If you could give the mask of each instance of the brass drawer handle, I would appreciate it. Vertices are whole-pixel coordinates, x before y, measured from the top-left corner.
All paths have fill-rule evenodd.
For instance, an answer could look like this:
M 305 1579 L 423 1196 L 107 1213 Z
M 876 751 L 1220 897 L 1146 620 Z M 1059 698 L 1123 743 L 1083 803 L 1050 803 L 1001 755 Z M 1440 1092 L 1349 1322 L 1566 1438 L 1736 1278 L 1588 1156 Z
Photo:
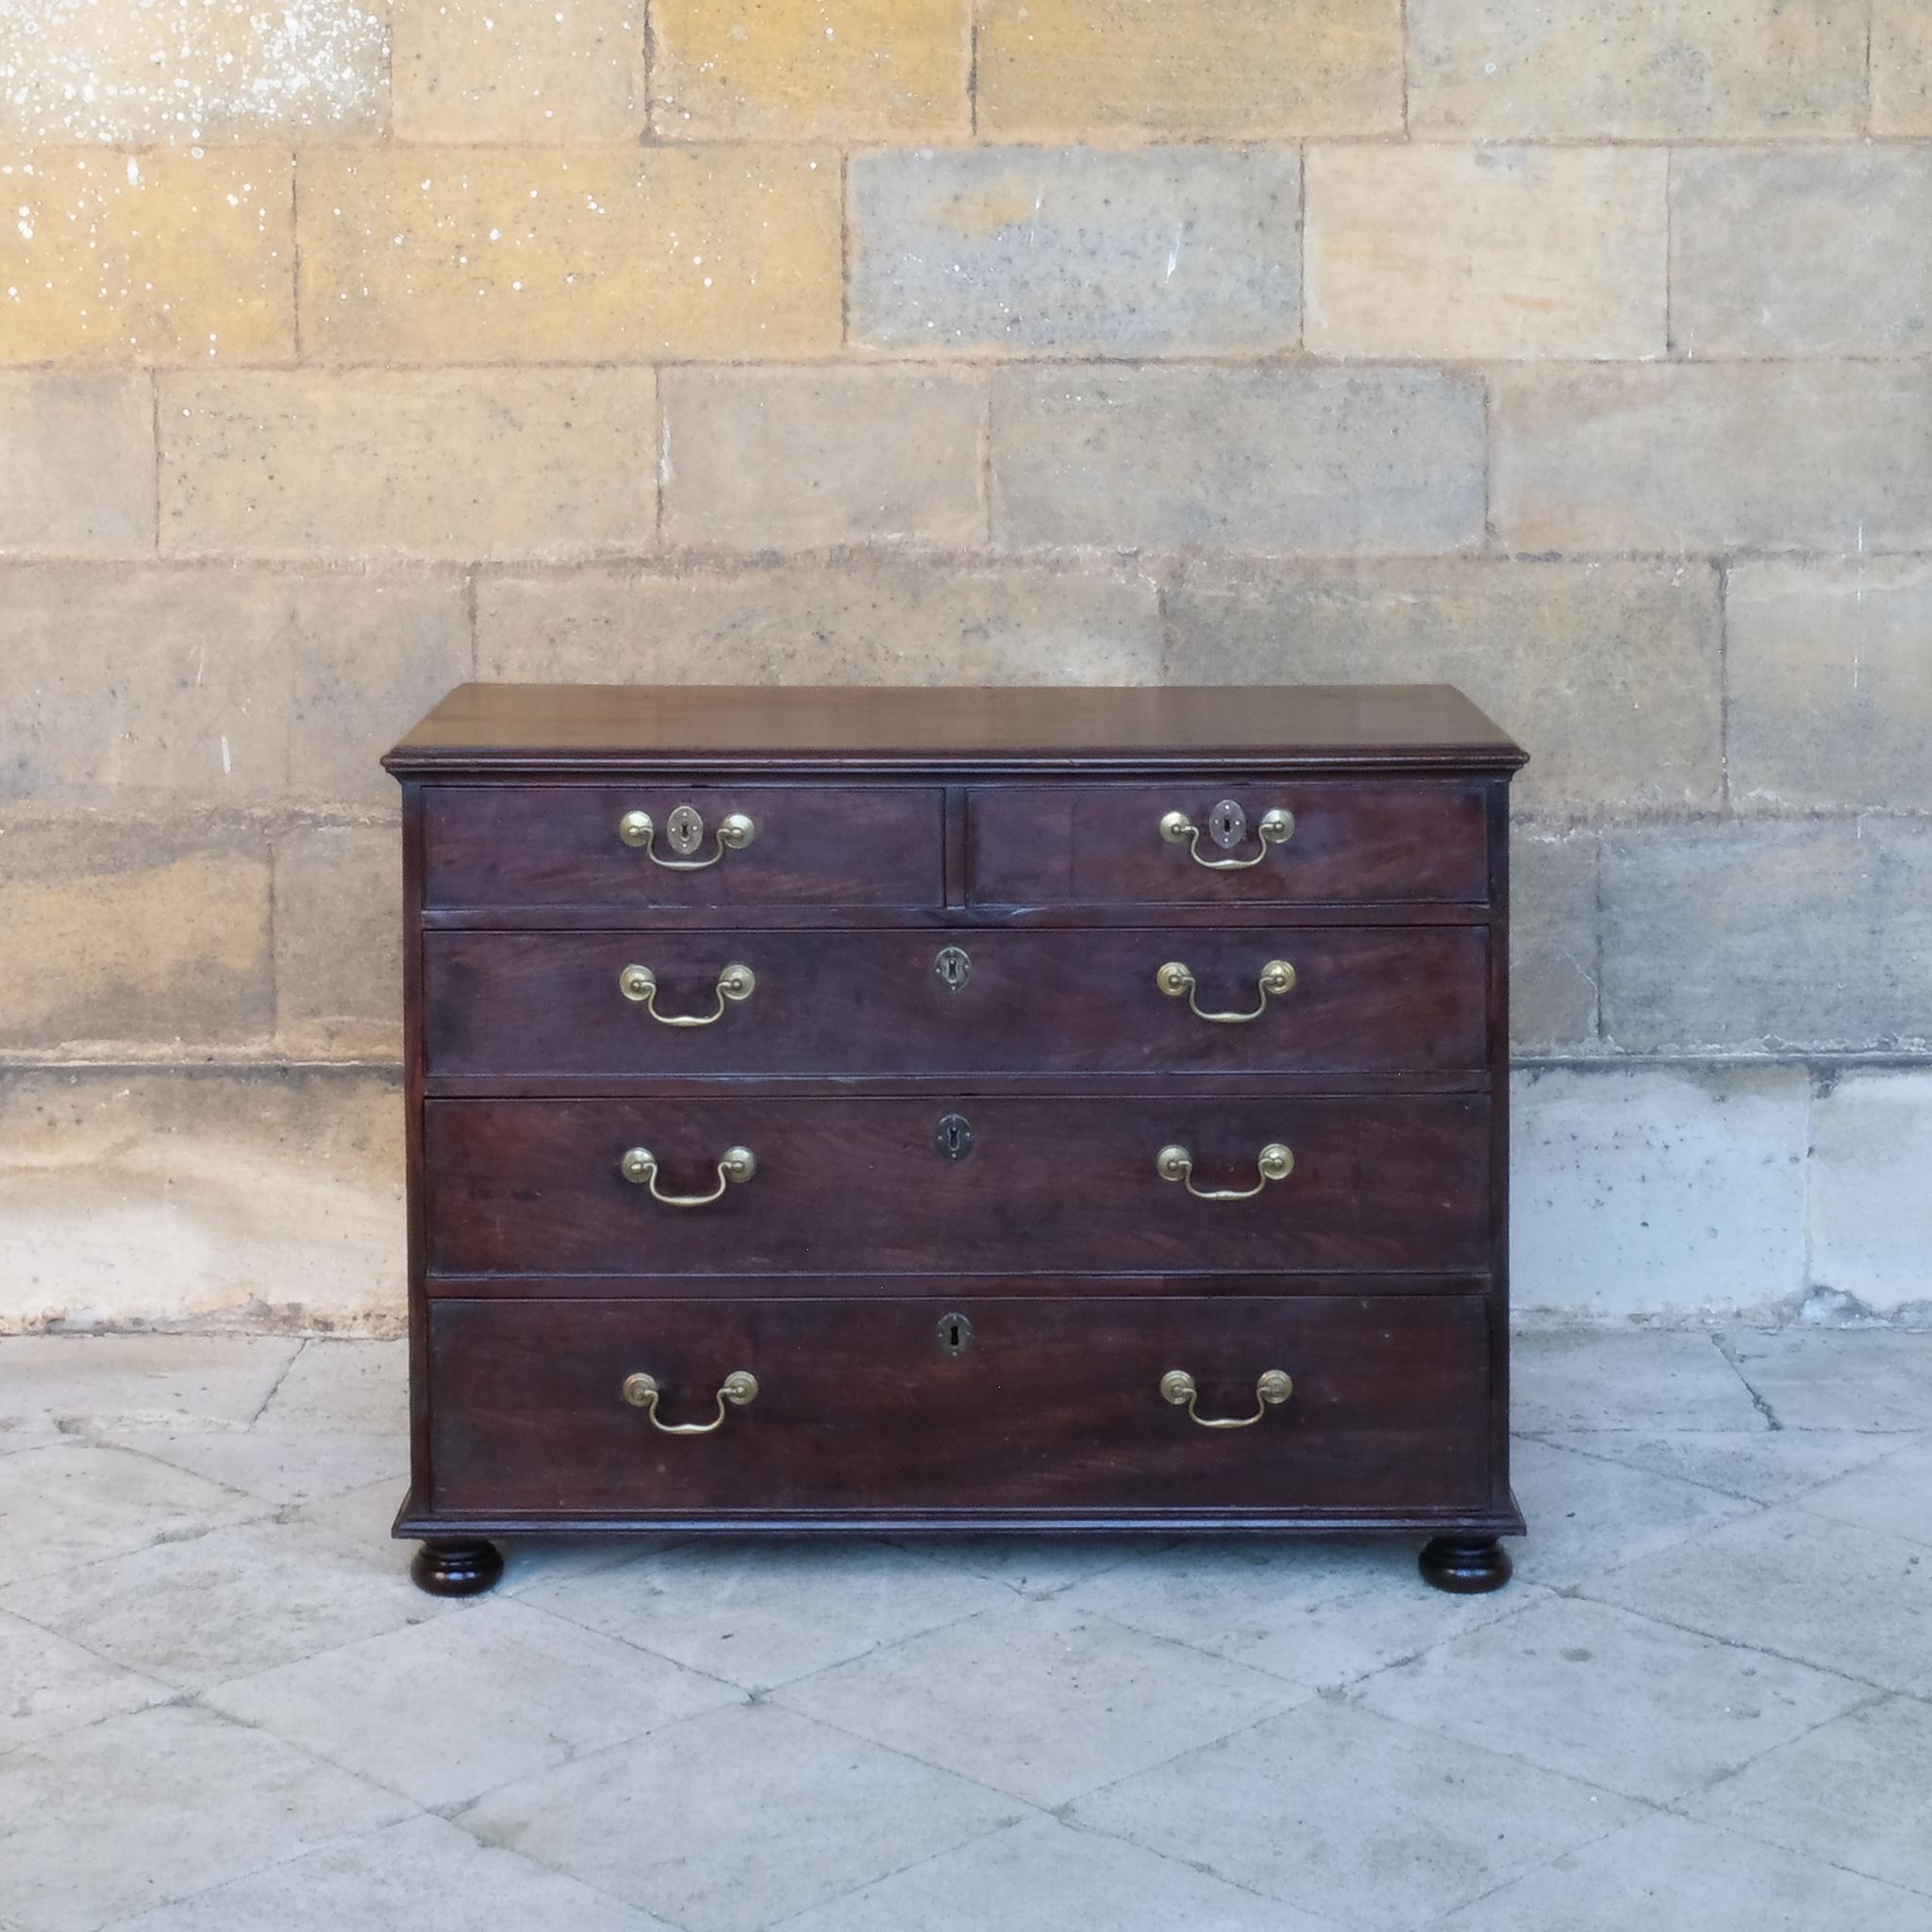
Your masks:
M 1287 1373 L 1274 1368 L 1261 1374 L 1255 1388 L 1258 1404 L 1253 1416 L 1231 1418 L 1203 1418 L 1197 1413 L 1198 1389 L 1193 1376 L 1186 1370 L 1173 1369 L 1163 1374 L 1158 1384 L 1160 1396 L 1172 1406 L 1185 1406 L 1191 1420 L 1201 1426 L 1213 1429 L 1243 1428 L 1261 1421 L 1268 1407 L 1286 1404 L 1292 1392 L 1292 1379 Z
M 691 1436 L 710 1433 L 720 1427 L 727 1412 L 727 1405 L 742 1407 L 754 1402 L 759 1391 L 758 1382 L 749 1371 L 741 1370 L 730 1373 L 716 1392 L 717 1413 L 712 1421 L 702 1424 L 667 1424 L 658 1417 L 658 1408 L 661 1391 L 656 1377 L 641 1371 L 625 1377 L 622 1392 L 626 1403 L 644 1410 L 653 1426 L 661 1432 L 676 1436 Z
M 1192 1156 L 1187 1147 L 1174 1142 L 1161 1148 L 1157 1155 L 1157 1171 L 1164 1180 L 1183 1182 L 1191 1195 L 1208 1201 L 1237 1201 L 1250 1199 L 1260 1193 L 1269 1182 L 1286 1179 L 1293 1170 L 1293 1155 L 1286 1144 L 1275 1142 L 1262 1147 L 1257 1159 L 1260 1179 L 1255 1187 L 1245 1190 L 1203 1190 L 1192 1182 Z
M 1169 961 L 1157 971 L 1157 984 L 1162 993 L 1176 999 L 1185 995 L 1191 1010 L 1201 1020 L 1215 1024 L 1245 1024 L 1262 1016 L 1271 996 L 1284 996 L 1295 987 L 1297 975 L 1291 962 L 1276 958 L 1266 963 L 1257 980 L 1261 1003 L 1251 1011 L 1207 1011 L 1197 1005 L 1195 977 L 1191 968 L 1181 961 Z
M 718 1001 L 712 1013 L 701 1015 L 670 1016 L 659 1013 L 654 1007 L 658 986 L 651 967 L 632 962 L 622 969 L 619 985 L 625 999 L 641 1005 L 657 1023 L 675 1027 L 709 1026 L 724 1015 L 727 1002 L 740 1002 L 751 997 L 757 983 L 750 968 L 739 963 L 727 964 L 721 973 L 714 987 Z
M 719 862 L 727 850 L 741 850 L 753 842 L 757 830 L 753 820 L 743 813 L 732 812 L 721 821 L 714 832 L 717 850 L 708 858 L 661 858 L 655 849 L 656 827 L 649 812 L 635 808 L 623 814 L 618 824 L 619 837 L 626 846 L 642 849 L 650 859 L 663 869 L 684 871 L 706 869 Z M 679 806 L 667 820 L 666 833 L 675 852 L 695 853 L 704 839 L 703 818 L 691 807 Z
M 1202 857 L 1199 848 L 1202 830 L 1184 813 L 1175 809 L 1161 816 L 1158 828 L 1161 838 L 1169 843 L 1188 842 L 1191 857 L 1198 864 L 1209 870 L 1249 869 L 1266 858 L 1270 846 L 1287 841 L 1295 828 L 1292 812 L 1278 807 L 1266 811 L 1257 826 L 1259 848 L 1252 858 L 1209 859 Z M 1245 833 L 1245 816 L 1233 801 L 1223 801 L 1210 815 L 1209 832 L 1215 842 L 1226 850 Z
M 724 1196 L 729 1184 L 749 1182 L 756 1171 L 756 1160 L 751 1149 L 741 1146 L 729 1147 L 715 1164 L 719 1182 L 711 1192 L 696 1195 L 675 1195 L 659 1192 L 657 1179 L 658 1169 L 656 1158 L 647 1148 L 637 1146 L 625 1151 L 619 1165 L 625 1180 L 647 1187 L 652 1198 L 662 1204 L 681 1208 L 692 1208 L 713 1204 Z

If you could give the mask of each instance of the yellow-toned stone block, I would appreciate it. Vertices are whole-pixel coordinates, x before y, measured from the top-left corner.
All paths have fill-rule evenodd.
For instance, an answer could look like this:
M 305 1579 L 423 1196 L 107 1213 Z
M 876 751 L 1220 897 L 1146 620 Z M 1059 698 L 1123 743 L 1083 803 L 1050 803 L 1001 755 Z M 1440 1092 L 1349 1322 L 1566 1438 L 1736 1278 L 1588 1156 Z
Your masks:
M 347 1068 L 118 1068 L 0 1070 L 0 1328 L 215 1319 L 306 1328 L 396 1327 L 404 1307 L 404 1109 L 398 1074 Z
M 293 352 L 293 252 L 291 158 L 276 152 L 236 149 L 129 154 L 55 151 L 0 158 L 0 361 L 181 362 L 286 358 Z
M 1872 118 L 1874 132 L 1882 135 L 1932 136 L 1932 6 L 1925 0 L 1874 0 L 1871 50 Z
M 300 180 L 304 350 L 329 358 L 362 361 L 587 361 L 663 356 L 693 358 L 817 355 L 836 349 L 841 334 L 841 208 L 837 156 L 802 149 L 641 149 L 430 148 L 303 155 Z
M 971 0 L 655 0 L 654 119 L 658 132 L 669 137 L 817 140 L 883 140 L 920 135 L 964 135 L 970 128 Z
M 1350 145 L 1314 148 L 1307 157 L 1305 229 L 1306 345 L 1317 354 L 1371 358 L 1644 358 L 1665 350 L 1667 293 L 1667 162 L 1662 150 Z
M 302 141 L 373 139 L 382 126 L 388 48 L 382 0 L 20 0 L 0 6 L 0 143 L 156 145 L 252 141 L 299 135 Z
M 283 1053 L 299 1058 L 398 1058 L 402 1049 L 401 839 L 391 825 L 299 827 L 276 841 L 275 858 L 275 1039 Z
M 397 139 L 414 142 L 552 142 L 618 140 L 640 133 L 646 118 L 644 0 L 392 0 L 392 125 Z
M 160 544 L 167 554 L 339 558 L 380 555 L 473 559 L 516 557 L 578 557 L 643 547 L 656 522 L 657 405 L 651 370 L 460 370 L 272 371 L 167 378 L 161 387 Z
M 994 139 L 1173 138 L 1259 139 L 1316 135 L 1400 133 L 1403 123 L 1403 47 L 1399 0 L 984 0 L 978 31 L 977 131 Z
M 0 874 L 0 926 L 8 936 L 0 957 L 0 1041 L 8 1046 L 77 1049 L 158 1042 L 230 1041 L 266 1035 L 273 1004 L 268 854 L 251 834 L 214 834 L 204 839 L 120 817 L 74 823 L 17 824 L 8 833 Z

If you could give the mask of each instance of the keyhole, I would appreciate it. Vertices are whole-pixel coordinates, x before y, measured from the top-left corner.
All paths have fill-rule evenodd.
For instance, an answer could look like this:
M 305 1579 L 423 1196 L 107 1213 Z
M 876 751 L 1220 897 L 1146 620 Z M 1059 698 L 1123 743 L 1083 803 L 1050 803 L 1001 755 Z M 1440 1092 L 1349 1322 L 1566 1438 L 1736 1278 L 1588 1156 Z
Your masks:
M 958 991 L 965 985 L 971 970 L 970 958 L 962 948 L 949 945 L 941 951 L 935 961 L 935 972 L 944 985 L 953 991 Z
M 951 1313 L 942 1316 L 936 1325 L 936 1339 L 942 1352 L 957 1357 L 972 1346 L 975 1338 L 972 1322 L 962 1314 Z
M 1223 849 L 1231 849 L 1241 841 L 1246 832 L 1245 812 L 1237 801 L 1225 799 L 1216 805 L 1209 816 L 1209 832 L 1213 841 Z
M 963 1115 L 948 1114 L 939 1123 L 935 1137 L 937 1148 L 947 1159 L 957 1160 L 964 1158 L 971 1152 L 973 1138 L 971 1124 Z

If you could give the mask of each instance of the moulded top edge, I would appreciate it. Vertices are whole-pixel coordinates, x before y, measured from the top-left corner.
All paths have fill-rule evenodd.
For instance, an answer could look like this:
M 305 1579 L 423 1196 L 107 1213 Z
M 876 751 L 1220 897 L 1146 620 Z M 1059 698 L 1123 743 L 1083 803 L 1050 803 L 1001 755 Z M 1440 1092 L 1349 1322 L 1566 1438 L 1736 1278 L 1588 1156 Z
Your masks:
M 382 760 L 395 776 L 495 774 L 561 775 L 638 765 L 668 770 L 730 768 L 807 773 L 945 774 L 1157 770 L 1208 764 L 1270 769 L 1513 772 L 1527 754 L 1464 696 L 1448 686 L 1030 688 L 746 688 L 466 684 L 451 691 Z

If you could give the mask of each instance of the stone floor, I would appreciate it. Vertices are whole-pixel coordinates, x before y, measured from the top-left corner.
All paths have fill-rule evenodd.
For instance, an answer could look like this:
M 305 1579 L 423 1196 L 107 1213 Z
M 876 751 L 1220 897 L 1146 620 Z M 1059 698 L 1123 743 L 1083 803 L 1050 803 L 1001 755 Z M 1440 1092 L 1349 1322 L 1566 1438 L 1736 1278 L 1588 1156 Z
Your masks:
M 1932 1334 L 1529 1334 L 1517 1351 L 1518 1493 L 1533 1526 L 1507 1591 L 1458 1601 L 1420 1584 L 1412 1546 L 1041 1541 L 515 1546 L 495 1594 L 455 1604 L 417 1593 L 387 1532 L 404 1472 L 402 1355 L 389 1343 L 121 1337 L 0 1340 L 0 1925 L 40 1932 L 357 1932 L 357 1928 L 885 1932 L 1262 1932 L 1451 1926 L 1471 1931 L 1932 1932 Z

